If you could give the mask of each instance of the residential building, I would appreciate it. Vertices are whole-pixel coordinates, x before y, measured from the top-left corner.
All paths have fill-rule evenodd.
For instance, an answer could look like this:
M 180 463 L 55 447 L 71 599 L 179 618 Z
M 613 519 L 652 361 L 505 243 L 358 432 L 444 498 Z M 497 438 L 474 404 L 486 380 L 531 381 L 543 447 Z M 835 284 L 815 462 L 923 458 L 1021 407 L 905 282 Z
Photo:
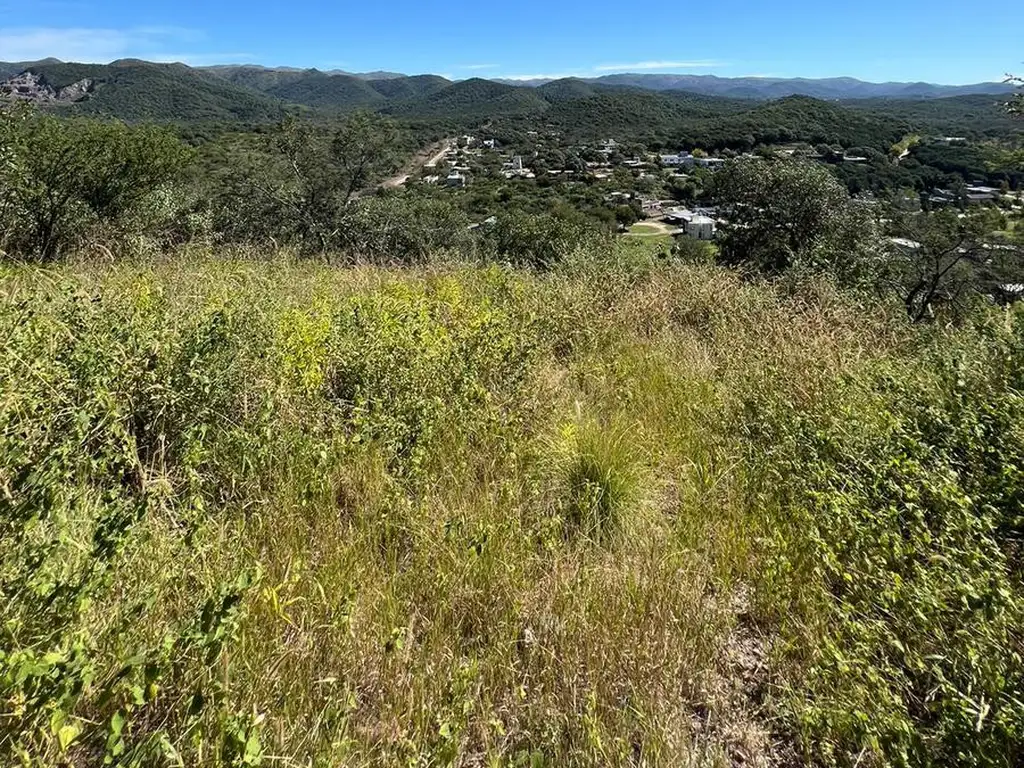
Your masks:
M 680 233 L 695 239 L 709 241 L 715 238 L 717 230 L 717 225 L 715 219 L 709 216 L 686 209 L 674 209 L 667 212 L 662 219 L 666 222 L 680 227 Z
M 675 155 L 660 155 L 661 164 L 666 167 L 692 167 L 696 159 L 689 152 L 681 151 Z
M 692 219 L 686 224 L 685 228 L 687 235 L 695 239 L 709 241 L 715 238 L 717 228 L 715 220 L 710 217 L 698 215 L 694 215 Z
M 719 168 L 727 162 L 724 158 L 705 157 L 703 158 L 695 158 L 696 164 L 700 167 L 707 168 L 713 170 L 715 170 Z

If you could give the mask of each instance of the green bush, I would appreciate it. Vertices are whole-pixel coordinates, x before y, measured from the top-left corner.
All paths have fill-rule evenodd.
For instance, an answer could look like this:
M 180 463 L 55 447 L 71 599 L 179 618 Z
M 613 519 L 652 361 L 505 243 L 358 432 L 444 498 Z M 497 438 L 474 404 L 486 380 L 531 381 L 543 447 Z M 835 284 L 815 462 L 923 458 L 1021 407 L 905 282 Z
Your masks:
M 1001 318 L 955 341 L 939 333 L 920 357 L 875 369 L 846 384 L 842 400 L 831 398 L 807 410 L 765 392 L 750 402 L 747 423 L 752 468 L 760 480 L 774 574 L 765 600 L 782 626 L 787 660 L 801 670 L 789 689 L 787 706 L 808 758 L 828 764 L 852 765 L 868 757 L 877 764 L 1011 766 L 1022 760 L 1024 739 L 1024 604 L 1019 567 L 1024 456 L 1021 346 L 1024 316 L 1017 313 L 1008 327 Z
M 379 264 L 406 265 L 422 264 L 445 253 L 452 259 L 470 261 L 474 258 L 477 244 L 476 238 L 470 228 L 469 217 L 446 201 L 397 196 L 373 197 L 355 202 L 342 217 L 338 239 L 340 249 L 352 260 Z
M 10 256 L 52 262 L 103 228 L 120 229 L 130 225 L 133 232 L 143 232 L 155 222 L 142 215 L 147 200 L 178 177 L 187 163 L 188 151 L 168 130 L 151 127 L 129 127 L 120 123 L 60 119 L 50 116 L 24 113 L 10 107 L 0 114 L 0 153 L 5 190 L 0 205 L 0 244 Z M 123 239 L 125 233 L 120 232 L 114 243 Z
M 622 530 L 630 506 L 639 500 L 640 476 L 636 449 L 622 431 L 587 425 L 581 428 L 571 428 L 565 438 L 568 443 L 563 449 L 569 454 L 562 458 L 565 489 L 564 510 L 563 514 L 566 532 L 571 538 L 580 537 L 597 542 L 608 541 Z
M 599 231 L 579 221 L 562 218 L 551 215 L 530 215 L 514 211 L 509 211 L 500 215 L 496 224 L 486 230 L 486 242 L 497 259 L 518 266 L 528 267 L 542 271 L 552 269 L 579 251 L 588 252 L 595 248 L 602 238 Z
M 353 298 L 334 319 L 325 363 L 327 395 L 346 416 L 355 442 L 374 441 L 399 475 L 414 473 L 433 455 L 445 451 L 445 441 L 486 427 L 490 419 L 497 418 L 492 402 L 516 395 L 527 382 L 537 343 L 533 329 L 516 318 L 514 307 L 475 303 L 457 282 L 443 278 L 426 293 L 397 286 L 380 294 Z

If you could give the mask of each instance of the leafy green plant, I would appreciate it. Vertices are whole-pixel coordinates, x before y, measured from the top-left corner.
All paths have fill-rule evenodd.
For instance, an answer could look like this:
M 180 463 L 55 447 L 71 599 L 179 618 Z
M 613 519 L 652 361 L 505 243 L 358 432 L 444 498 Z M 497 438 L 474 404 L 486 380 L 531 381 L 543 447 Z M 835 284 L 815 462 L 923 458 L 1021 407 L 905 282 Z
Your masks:
M 1012 765 L 1019 759 L 1024 713 L 1020 693 L 1024 675 L 1020 630 L 1024 606 L 1013 564 L 1020 515 L 1011 511 L 1022 491 L 1017 426 L 1022 401 L 1014 391 L 1020 375 L 1019 358 L 1009 350 L 1018 344 L 1019 319 L 1011 331 L 990 328 L 980 337 L 950 351 L 939 338 L 927 372 L 910 365 L 875 372 L 854 383 L 847 404 L 824 403 L 821 409 L 796 413 L 784 402 L 773 403 L 750 423 L 770 430 L 753 438 L 752 445 L 775 445 L 771 464 L 760 468 L 771 490 L 773 557 L 782 592 L 766 602 L 786 607 L 780 619 L 792 659 L 803 670 L 793 683 L 788 706 L 809 757 L 830 764 L 852 764 L 858 754 L 892 765 Z

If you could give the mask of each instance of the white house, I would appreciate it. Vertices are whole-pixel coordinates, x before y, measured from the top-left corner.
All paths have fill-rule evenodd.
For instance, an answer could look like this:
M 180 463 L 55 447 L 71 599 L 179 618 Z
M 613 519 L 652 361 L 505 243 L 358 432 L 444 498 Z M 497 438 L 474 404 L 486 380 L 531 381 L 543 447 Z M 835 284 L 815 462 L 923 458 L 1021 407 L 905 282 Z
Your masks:
M 664 220 L 680 227 L 681 233 L 695 239 L 709 241 L 714 239 L 717 231 L 716 221 L 712 217 L 696 213 L 686 209 L 675 209 L 665 213 Z
M 706 168 L 714 170 L 725 164 L 726 160 L 722 158 L 704 157 L 704 158 L 695 158 L 696 164 L 700 167 Z
M 716 221 L 708 216 L 694 215 L 692 219 L 685 225 L 686 234 L 695 239 L 709 241 L 715 239 L 716 229 Z
M 677 167 L 681 166 L 688 167 L 692 167 L 696 160 L 689 152 L 681 151 L 675 155 L 661 155 L 660 158 L 662 165 L 668 167 Z

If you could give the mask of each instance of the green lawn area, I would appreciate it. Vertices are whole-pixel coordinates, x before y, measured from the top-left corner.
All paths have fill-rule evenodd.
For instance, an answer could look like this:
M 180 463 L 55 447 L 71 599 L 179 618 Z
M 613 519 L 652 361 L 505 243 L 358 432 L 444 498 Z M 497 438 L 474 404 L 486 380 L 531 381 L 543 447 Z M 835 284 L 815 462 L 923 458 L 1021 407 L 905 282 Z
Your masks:
M 629 235 L 651 236 L 666 235 L 666 229 L 665 225 L 640 222 L 633 225 L 629 231 Z

